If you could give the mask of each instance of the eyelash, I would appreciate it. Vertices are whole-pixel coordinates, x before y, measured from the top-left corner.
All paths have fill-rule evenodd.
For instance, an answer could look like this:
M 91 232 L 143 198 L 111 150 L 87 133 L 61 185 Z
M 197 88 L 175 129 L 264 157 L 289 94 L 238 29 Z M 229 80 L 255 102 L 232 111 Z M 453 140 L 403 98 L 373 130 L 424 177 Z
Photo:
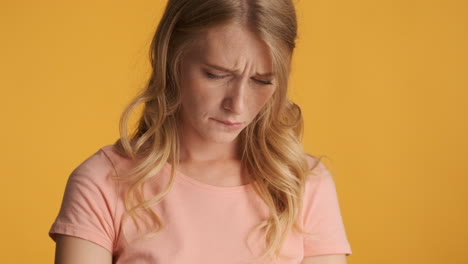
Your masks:
M 221 76 L 217 75 L 207 72 L 206 73 L 207 77 L 211 79 L 221 79 L 225 77 L 223 76 Z
M 211 79 L 221 79 L 225 77 L 226 76 L 221 76 L 217 75 L 207 72 L 206 71 L 206 76 Z M 272 82 L 270 81 L 254 80 L 256 81 L 263 85 L 272 85 Z

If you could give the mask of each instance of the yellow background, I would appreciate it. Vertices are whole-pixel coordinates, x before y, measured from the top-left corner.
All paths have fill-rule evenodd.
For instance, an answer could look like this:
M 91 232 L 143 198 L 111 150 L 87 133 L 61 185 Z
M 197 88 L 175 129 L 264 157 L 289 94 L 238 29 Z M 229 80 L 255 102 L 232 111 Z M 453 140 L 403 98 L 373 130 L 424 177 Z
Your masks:
M 326 163 L 335 176 L 343 218 L 353 253 L 348 259 L 350 264 L 377 263 L 468 263 L 468 211 L 468 138 L 467 114 L 468 110 L 468 48 L 468 3 L 462 0 L 320 1 L 301 0 L 297 2 L 299 34 L 291 84 L 291 97 L 302 107 L 306 125 L 305 148 L 310 154 L 327 156 Z M 123 107 L 144 83 L 148 75 L 148 46 L 166 1 L 51 1 L 10 0 L 0 3 L 0 43 L 1 133 L 1 233 L 0 258 L 3 263 L 53 263 L 55 245 L 47 233 L 58 212 L 67 178 L 72 169 L 103 145 L 112 143 L 118 135 L 118 120 Z

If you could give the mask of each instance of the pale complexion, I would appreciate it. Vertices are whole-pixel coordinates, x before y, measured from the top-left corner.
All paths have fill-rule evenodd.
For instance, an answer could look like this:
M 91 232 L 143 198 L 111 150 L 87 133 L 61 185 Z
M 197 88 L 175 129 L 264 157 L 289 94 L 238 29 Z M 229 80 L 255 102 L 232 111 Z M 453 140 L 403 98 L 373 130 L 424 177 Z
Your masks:
M 223 186 L 234 186 L 246 184 L 247 179 L 240 165 L 240 159 L 238 141 L 238 135 L 257 115 L 264 105 L 270 99 L 276 88 L 276 81 L 272 72 L 271 58 L 265 43 L 245 27 L 237 24 L 230 24 L 212 28 L 200 35 L 188 51 L 181 64 L 181 74 L 180 78 L 182 103 L 180 128 L 178 130 L 181 141 L 180 165 L 179 170 L 188 176 L 208 184 Z M 241 122 L 238 127 L 232 128 L 218 121 Z

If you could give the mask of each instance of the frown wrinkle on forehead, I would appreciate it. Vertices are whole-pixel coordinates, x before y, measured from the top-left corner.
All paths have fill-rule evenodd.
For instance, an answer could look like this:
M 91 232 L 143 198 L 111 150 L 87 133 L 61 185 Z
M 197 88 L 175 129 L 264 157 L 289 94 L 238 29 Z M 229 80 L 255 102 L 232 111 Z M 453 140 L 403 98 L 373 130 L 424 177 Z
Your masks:
M 249 75 L 271 73 L 271 59 L 267 45 L 253 33 L 244 27 L 236 24 L 225 27 L 214 27 L 203 33 L 195 42 L 193 48 L 189 53 L 189 57 L 197 63 L 203 64 L 216 65 L 234 71 L 240 75 L 244 74 Z

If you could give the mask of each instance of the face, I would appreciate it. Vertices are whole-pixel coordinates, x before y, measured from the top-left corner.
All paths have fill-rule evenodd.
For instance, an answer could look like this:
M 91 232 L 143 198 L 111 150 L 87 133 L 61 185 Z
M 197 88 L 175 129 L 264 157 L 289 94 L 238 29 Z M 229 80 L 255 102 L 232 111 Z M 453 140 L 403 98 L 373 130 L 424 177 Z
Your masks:
M 182 101 L 181 110 L 181 134 L 190 138 L 210 142 L 225 143 L 232 142 L 238 135 L 256 116 L 271 97 L 276 88 L 276 81 L 272 73 L 271 59 L 266 45 L 260 39 L 247 29 L 237 24 L 215 27 L 200 35 L 188 51 L 181 63 L 180 82 L 180 92 Z

